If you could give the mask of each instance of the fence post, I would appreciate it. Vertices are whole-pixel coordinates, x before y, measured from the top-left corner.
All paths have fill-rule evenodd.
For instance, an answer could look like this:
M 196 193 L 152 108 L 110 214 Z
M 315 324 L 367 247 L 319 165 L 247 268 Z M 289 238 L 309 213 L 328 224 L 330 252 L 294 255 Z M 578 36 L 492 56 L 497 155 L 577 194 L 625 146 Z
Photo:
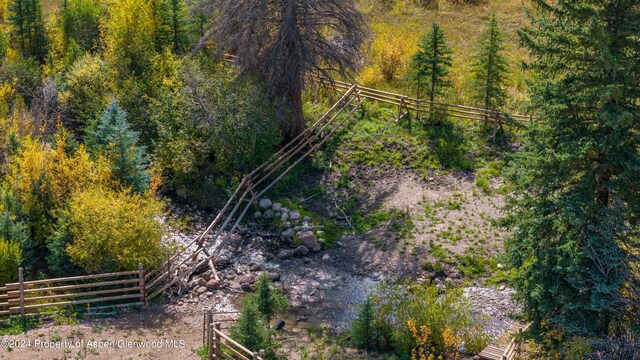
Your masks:
M 21 266 L 19 269 L 19 286 L 20 306 L 20 313 L 22 318 L 24 319 L 25 315 L 25 311 L 24 304 L 25 303 L 24 296 L 24 278 L 23 269 Z
M 208 356 L 208 359 L 211 360 L 213 359 L 214 348 L 213 345 L 213 331 L 212 316 L 211 309 L 209 306 L 206 311 L 206 317 L 207 337 L 206 344 Z
M 257 360 L 259 359 L 259 355 L 258 352 L 254 352 L 252 358 L 253 360 Z
M 260 355 L 261 360 L 265 360 L 266 354 L 265 350 L 263 349 L 262 348 L 259 352 L 259 357 Z
M 221 358 L 221 337 L 219 332 L 221 331 L 221 325 L 218 321 L 216 324 L 215 322 L 215 331 L 216 329 L 215 336 L 215 350 L 216 360 L 222 359 Z
M 140 286 L 140 299 L 142 303 L 146 306 L 147 304 L 146 298 L 145 279 L 144 271 L 142 263 L 139 263 L 138 266 L 139 288 Z

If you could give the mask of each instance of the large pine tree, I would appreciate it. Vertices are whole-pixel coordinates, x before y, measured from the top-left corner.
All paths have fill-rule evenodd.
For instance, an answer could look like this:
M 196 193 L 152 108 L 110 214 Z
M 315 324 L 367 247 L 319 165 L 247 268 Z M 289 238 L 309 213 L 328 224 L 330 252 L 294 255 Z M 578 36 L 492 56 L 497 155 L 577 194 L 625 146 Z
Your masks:
M 508 254 L 517 271 L 517 295 L 524 301 L 526 313 L 535 322 L 548 321 L 561 325 L 572 333 L 607 334 L 638 322 L 639 253 L 638 226 L 640 206 L 640 3 L 636 0 L 578 0 L 554 2 L 534 0 L 537 11 L 531 17 L 532 25 L 521 31 L 521 40 L 532 55 L 531 68 L 536 78 L 529 91 L 533 106 L 538 112 L 539 121 L 528 129 L 526 147 L 514 160 L 512 174 L 517 189 L 508 206 L 515 232 L 507 244 Z
M 412 86 L 416 89 L 416 97 L 421 98 L 423 89 L 431 103 L 429 116 L 433 118 L 433 103 L 444 91 L 451 83 L 447 78 L 452 62 L 451 56 L 452 52 L 448 47 L 445 41 L 444 33 L 437 24 L 433 22 L 431 31 L 423 37 L 418 50 L 413 56 L 411 63 L 410 70 L 407 75 L 407 79 Z

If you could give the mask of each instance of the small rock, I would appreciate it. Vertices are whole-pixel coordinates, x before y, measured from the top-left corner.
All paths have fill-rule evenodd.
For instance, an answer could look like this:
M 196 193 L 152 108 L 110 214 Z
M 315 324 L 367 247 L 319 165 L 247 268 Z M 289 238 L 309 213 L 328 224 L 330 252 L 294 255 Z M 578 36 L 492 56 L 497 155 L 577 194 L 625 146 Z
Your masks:
M 327 241 L 323 238 L 319 238 L 318 241 L 320 244 L 323 244 Z
M 304 245 L 299 245 L 294 251 L 295 255 L 299 256 L 303 256 L 307 255 L 310 251 L 309 248 Z
M 283 222 L 287 222 L 289 219 L 289 214 L 287 213 L 282 213 L 280 217 L 280 220 Z
M 208 271 L 202 274 L 202 278 L 207 281 L 211 280 L 211 277 L 212 275 L 210 271 Z
M 274 211 L 270 209 L 264 212 L 263 217 L 266 219 L 272 219 L 274 216 Z
M 258 211 L 254 213 L 253 217 L 254 219 L 258 219 L 262 218 L 262 213 L 259 211 Z
M 277 203 L 273 203 L 271 207 L 273 211 L 280 212 L 283 206 L 281 205 L 283 204 Z
M 251 284 L 255 282 L 254 278 L 250 275 L 244 275 L 246 276 L 242 276 L 237 279 L 237 282 L 241 284 L 243 283 L 247 283 Z
M 284 227 L 288 229 L 292 227 L 291 223 L 287 221 L 288 222 L 283 222 L 283 227 Z
M 205 278 L 200 278 L 198 281 L 198 285 L 201 286 L 205 286 L 207 284 L 207 280 L 203 279 Z
M 294 253 L 293 250 L 282 250 L 277 256 L 277 258 L 282 260 L 291 258 L 292 257 Z
M 497 268 L 501 269 L 504 268 L 504 265 L 500 263 L 498 263 L 497 266 Z
M 199 295 L 201 295 L 207 292 L 207 288 L 204 286 L 202 286 L 198 288 L 197 293 Z
M 314 251 L 319 251 L 320 249 L 320 244 L 316 236 L 313 232 L 307 231 L 298 234 L 298 236 L 302 244 L 303 245 L 304 245 L 308 248 L 313 250 Z
M 277 272 L 269 272 L 267 275 L 268 279 L 273 282 L 278 281 L 280 280 L 281 276 L 281 274 Z
M 272 206 L 272 202 L 270 199 L 264 198 L 266 199 L 261 199 L 259 202 L 259 206 L 262 208 L 266 209 L 271 207 Z
M 238 234 L 242 236 L 247 235 L 249 231 L 247 227 L 246 227 L 243 226 L 238 229 Z
M 240 286 L 240 287 L 243 291 L 247 292 L 251 291 L 251 284 L 247 283 L 242 283 Z
M 445 286 L 445 283 L 439 278 L 435 278 L 433 281 L 436 286 Z
M 330 260 L 330 256 L 329 254 L 325 254 L 322 256 L 322 260 L 324 261 L 328 261 Z
M 505 285 L 501 285 L 499 288 L 500 291 L 504 291 L 506 288 L 506 286 Z
M 250 268 L 250 272 L 251 271 L 255 272 L 260 271 L 262 270 L 262 266 L 259 264 L 252 264 Z
M 295 231 L 292 229 L 288 229 L 284 231 L 281 234 L 282 237 L 288 239 L 293 239 L 295 235 Z
M 293 211 L 288 215 L 290 215 L 290 219 L 295 221 L 296 220 L 300 220 L 301 218 L 301 216 L 299 212 L 297 211 Z
M 311 222 L 311 218 L 309 216 L 305 216 L 304 218 L 303 216 L 303 221 L 307 223 Z
M 216 290 L 220 289 L 220 282 L 214 279 L 210 280 L 206 283 L 206 289 L 209 290 Z
M 286 207 L 283 207 L 279 210 L 283 213 L 287 213 L 288 214 L 290 213 L 290 209 Z
M 281 217 L 282 213 L 278 211 L 276 211 L 274 215 L 275 218 L 280 219 L 281 219 Z

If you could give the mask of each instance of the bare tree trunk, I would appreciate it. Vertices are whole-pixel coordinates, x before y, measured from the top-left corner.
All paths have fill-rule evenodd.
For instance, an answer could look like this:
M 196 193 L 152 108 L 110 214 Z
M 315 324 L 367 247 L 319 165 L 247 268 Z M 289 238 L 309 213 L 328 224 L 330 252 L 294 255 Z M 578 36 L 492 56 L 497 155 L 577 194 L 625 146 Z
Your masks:
M 289 90 L 288 97 L 288 104 L 290 108 L 291 114 L 292 119 L 286 132 L 287 134 L 287 139 L 290 140 L 296 137 L 306 129 L 306 124 L 304 116 L 302 96 L 302 89 L 298 86 L 294 86 Z

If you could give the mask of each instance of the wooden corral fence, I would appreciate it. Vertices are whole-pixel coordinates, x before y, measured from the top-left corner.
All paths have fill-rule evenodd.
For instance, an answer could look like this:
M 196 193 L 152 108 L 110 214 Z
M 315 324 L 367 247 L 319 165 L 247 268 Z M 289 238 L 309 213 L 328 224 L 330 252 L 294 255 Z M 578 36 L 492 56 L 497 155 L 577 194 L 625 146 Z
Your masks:
M 175 254 L 159 267 L 148 272 L 145 279 L 147 286 L 147 300 L 153 299 L 178 282 L 185 280 L 198 269 L 209 267 L 217 279 L 215 267 L 216 258 L 238 227 L 240 223 L 253 204 L 304 159 L 314 152 L 342 127 L 357 111 L 365 99 L 361 97 L 358 88 L 354 85 L 348 89 L 340 99 L 316 122 L 274 154 L 271 158 L 245 177 L 207 229 L 185 246 L 183 250 Z
M 218 360 L 222 359 L 237 360 L 265 360 L 265 350 L 253 351 L 248 349 L 231 338 L 222 331 L 220 322 L 214 322 L 212 316 L 212 311 L 210 308 L 205 311 L 205 322 L 203 328 L 203 346 L 207 351 L 207 356 L 208 360 Z
M 106 308 L 135 306 L 146 304 L 145 296 L 144 271 L 140 263 L 138 271 L 121 272 L 29 281 L 24 281 L 22 268 L 19 269 L 19 281 L 15 283 L 9 283 L 0 289 L 0 315 L 16 315 L 27 316 L 38 315 L 42 309 L 54 307 L 76 306 L 83 305 L 87 307 L 88 312 Z M 92 308 L 92 304 L 99 305 Z

